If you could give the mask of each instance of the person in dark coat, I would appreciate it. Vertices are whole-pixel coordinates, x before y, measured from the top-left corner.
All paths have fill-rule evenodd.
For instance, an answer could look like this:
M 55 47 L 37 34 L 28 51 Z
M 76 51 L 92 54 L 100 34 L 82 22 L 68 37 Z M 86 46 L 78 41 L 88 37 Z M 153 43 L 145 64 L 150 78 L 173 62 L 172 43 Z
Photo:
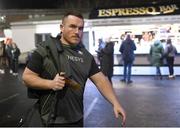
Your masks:
M 109 81 L 112 83 L 113 70 L 114 62 L 114 42 L 110 41 L 107 41 L 105 47 L 101 49 L 101 69 L 104 75 L 108 77 Z
M 17 46 L 16 43 L 13 42 L 12 44 L 11 55 L 12 59 L 11 57 L 12 61 L 12 67 L 13 75 L 16 76 L 18 75 L 18 64 L 19 66 L 18 61 L 20 54 L 20 50 Z
M 122 59 L 124 63 L 123 79 L 120 81 L 125 82 L 129 83 L 128 84 L 132 83 L 131 76 L 131 69 L 133 64 L 134 58 L 135 60 L 134 50 L 136 50 L 136 46 L 134 42 L 131 38 L 129 34 L 128 33 L 126 38 L 122 43 L 119 50 L 120 51 L 122 55 Z
M 106 44 L 101 38 L 99 39 L 98 40 L 98 50 L 96 50 L 97 54 L 98 62 L 99 60 L 100 67 L 102 67 L 102 50 L 105 46 Z
M 167 41 L 164 53 L 165 54 L 165 58 L 169 69 L 169 74 L 168 79 L 174 79 L 175 78 L 174 71 L 174 63 L 175 57 L 177 53 L 177 49 L 176 48 L 172 43 L 171 39 L 167 39 Z
M 4 40 L 2 41 L 0 41 L 0 74 L 4 74 L 5 73 L 6 61 L 5 47 L 5 45 Z
M 5 45 L 6 43 L 5 48 L 5 52 L 7 59 L 8 63 L 9 73 L 13 73 L 12 68 L 12 56 L 11 52 L 12 48 L 12 38 L 7 38 L 5 41 Z

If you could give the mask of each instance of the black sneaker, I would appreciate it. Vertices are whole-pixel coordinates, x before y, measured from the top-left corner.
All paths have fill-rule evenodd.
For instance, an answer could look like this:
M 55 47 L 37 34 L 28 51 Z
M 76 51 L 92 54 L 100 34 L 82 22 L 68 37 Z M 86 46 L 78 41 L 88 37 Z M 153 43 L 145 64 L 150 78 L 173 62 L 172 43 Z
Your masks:
M 130 80 L 126 83 L 129 84 L 134 83 L 132 82 L 134 81 Z
M 126 82 L 125 79 L 121 79 L 121 82 Z

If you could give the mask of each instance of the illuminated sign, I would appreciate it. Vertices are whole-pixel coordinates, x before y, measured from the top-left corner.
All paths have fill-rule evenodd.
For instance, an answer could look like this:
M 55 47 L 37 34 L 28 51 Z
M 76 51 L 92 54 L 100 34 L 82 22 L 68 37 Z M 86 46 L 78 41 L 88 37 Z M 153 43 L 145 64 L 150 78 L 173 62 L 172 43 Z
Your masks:
M 168 15 L 175 14 L 179 13 L 180 7 L 178 4 L 168 4 L 170 5 L 148 6 L 137 7 L 121 8 L 116 8 L 100 9 L 96 9 L 92 11 L 90 15 L 90 19 L 97 18 L 108 18 L 121 17 L 125 17 L 140 16 L 144 16 L 161 15 Z

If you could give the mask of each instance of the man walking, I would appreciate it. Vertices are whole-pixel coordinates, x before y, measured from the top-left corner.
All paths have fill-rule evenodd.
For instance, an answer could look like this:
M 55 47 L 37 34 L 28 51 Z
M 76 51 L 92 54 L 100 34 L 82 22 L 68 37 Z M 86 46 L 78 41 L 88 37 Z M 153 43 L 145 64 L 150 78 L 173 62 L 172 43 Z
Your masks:
M 81 41 L 83 35 L 84 21 L 83 17 L 80 13 L 72 11 L 65 14 L 62 20 L 62 24 L 60 26 L 61 31 L 61 35 L 60 39 L 53 39 L 51 38 L 47 44 L 45 48 L 49 47 L 47 50 L 50 55 L 47 59 L 55 65 L 55 67 L 59 67 L 54 75 L 50 76 L 48 72 L 45 69 L 45 65 L 43 65 L 43 57 L 39 54 L 37 50 L 32 54 L 31 61 L 27 65 L 23 74 L 23 79 L 27 86 L 34 89 L 43 91 L 40 96 L 39 101 L 40 105 L 39 109 L 40 115 L 42 119 L 43 126 L 64 126 L 83 127 L 83 95 L 87 79 L 90 78 L 104 97 L 112 104 L 115 116 L 115 117 L 119 117 L 119 113 L 122 117 L 122 126 L 125 123 L 126 115 L 124 110 L 116 97 L 110 82 L 108 80 L 98 68 L 92 55 L 82 46 Z M 52 104 L 51 93 L 56 94 L 54 99 L 55 103 Z M 52 56 L 52 54 L 57 55 L 57 57 Z M 52 112 L 52 108 L 54 109 Z

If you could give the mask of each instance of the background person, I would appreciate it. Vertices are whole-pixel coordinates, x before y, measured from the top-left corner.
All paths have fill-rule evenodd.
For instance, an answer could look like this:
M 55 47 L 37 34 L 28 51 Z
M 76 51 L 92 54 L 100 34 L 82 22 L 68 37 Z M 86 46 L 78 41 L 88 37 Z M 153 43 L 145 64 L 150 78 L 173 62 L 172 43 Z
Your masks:
M 5 47 L 4 40 L 0 41 L 0 74 L 4 74 L 5 73 L 6 61 Z
M 12 38 L 7 38 L 5 41 L 6 46 L 5 47 L 6 55 L 8 63 L 9 64 L 7 64 L 9 69 L 9 73 L 13 73 L 12 68 L 12 56 L 11 52 L 12 48 Z
M 78 45 L 81 44 L 81 40 L 83 35 L 84 21 L 83 17 L 80 13 L 72 11 L 65 14 L 62 20 L 62 23 L 60 27 L 61 31 L 61 36 L 60 40 L 55 39 L 51 39 L 55 44 L 56 48 L 55 51 L 49 51 L 53 52 L 57 51 L 61 57 L 65 60 L 63 63 L 59 61 L 61 66 L 61 75 L 59 71 L 51 79 L 48 75 L 43 66 L 43 58 L 37 52 L 33 52 L 31 61 L 27 65 L 24 71 L 23 75 L 23 79 L 27 86 L 39 90 L 43 90 L 47 93 L 52 91 L 57 94 L 56 101 L 55 117 L 53 117 L 53 121 L 50 126 L 74 126 L 83 127 L 83 95 L 87 79 L 90 78 L 104 97 L 112 104 L 115 116 L 117 117 L 122 114 L 122 124 L 124 125 L 126 117 L 125 111 L 124 111 L 117 98 L 109 81 L 98 68 L 97 64 L 96 64 L 93 56 L 83 47 Z M 81 86 L 78 90 L 73 89 L 67 81 L 70 78 Z M 42 112 L 42 107 L 40 103 L 39 112 Z M 51 110 L 51 108 L 47 105 L 46 111 Z M 44 126 L 49 126 L 49 125 L 45 120 Z M 44 96 L 42 95 L 39 100 L 41 103 L 45 103 L 40 99 Z M 51 41 L 50 45 L 54 45 Z M 42 113 L 40 113 L 42 119 Z M 41 74 L 44 72 L 44 75 Z
M 11 57 L 12 61 L 12 67 L 13 75 L 16 76 L 18 75 L 18 64 L 19 66 L 18 62 L 19 64 L 18 60 L 20 55 L 20 49 L 18 48 L 16 43 L 14 42 L 13 41 L 11 51 L 11 55 L 12 59 Z
M 111 83 L 112 84 L 113 69 L 114 65 L 114 42 L 113 42 L 109 39 L 111 39 L 111 37 L 104 43 L 106 43 L 104 48 L 101 49 L 101 70 L 105 76 L 107 76 L 109 80 Z
M 98 50 L 96 50 L 97 54 L 98 62 L 99 60 L 100 67 L 102 67 L 102 50 L 105 46 L 106 44 L 101 37 L 99 40 L 98 38 Z
M 123 79 L 120 81 L 125 82 L 129 83 L 128 84 L 132 83 L 131 76 L 131 70 L 133 63 L 133 62 L 135 58 L 134 51 L 136 50 L 136 46 L 133 40 L 131 39 L 130 34 L 127 34 L 126 38 L 122 43 L 119 50 L 121 52 L 123 63 L 124 68 L 123 73 Z
M 160 66 L 164 65 L 163 64 L 163 59 L 164 49 L 162 44 L 160 40 L 156 40 L 155 39 L 154 44 L 152 44 L 150 48 L 150 53 L 149 51 L 150 55 L 150 60 L 152 65 L 156 67 L 156 74 L 155 79 L 162 79 L 162 75 L 161 73 Z
M 174 64 L 175 56 L 177 53 L 177 49 L 176 48 L 172 43 L 171 39 L 167 39 L 167 42 L 165 48 L 165 52 L 164 50 L 165 57 L 169 70 L 169 74 L 168 79 L 174 79 L 175 78 L 174 71 Z

